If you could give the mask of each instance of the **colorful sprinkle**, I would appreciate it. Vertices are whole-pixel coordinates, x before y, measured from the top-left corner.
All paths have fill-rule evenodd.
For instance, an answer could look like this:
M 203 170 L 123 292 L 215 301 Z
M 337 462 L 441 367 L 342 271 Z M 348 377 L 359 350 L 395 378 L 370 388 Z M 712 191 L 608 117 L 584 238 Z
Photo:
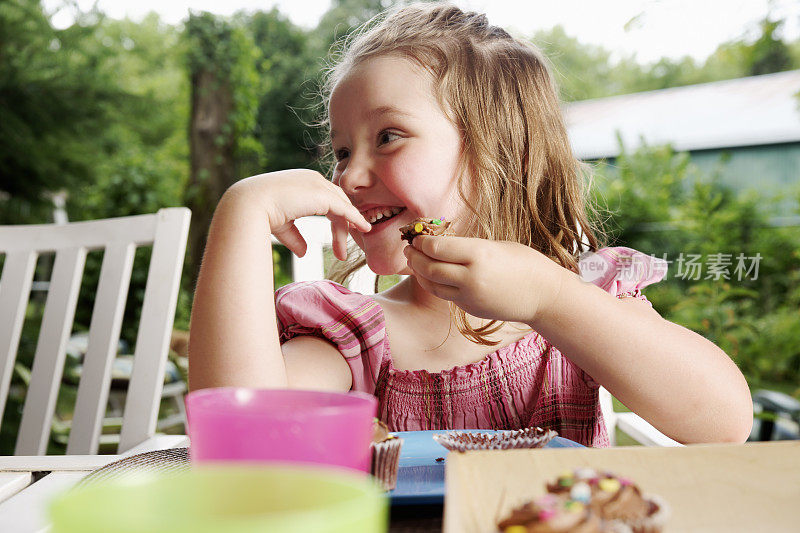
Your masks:
M 557 505 L 559 500 L 558 497 L 553 494 L 548 493 L 548 494 L 543 495 L 536 500 L 537 504 L 543 507 L 551 507 Z
M 504 529 L 504 533 L 527 533 L 527 527 L 522 525 L 512 525 L 510 526 L 509 526 Z
M 556 513 L 555 509 L 544 509 L 540 510 L 537 516 L 540 521 L 547 521 L 554 517 Z
M 621 478 L 618 478 L 622 486 L 628 486 L 633 484 L 632 480 L 628 478 L 624 477 L 619 477 Z
M 432 222 L 432 224 L 436 225 L 440 225 L 442 224 L 442 220 L 440 219 L 433 219 Z
M 606 492 L 615 492 L 619 490 L 622 484 L 616 479 L 611 478 L 607 478 L 599 481 L 599 488 Z
M 423 224 L 421 223 L 416 223 L 414 227 L 414 231 L 417 233 L 421 233 L 423 230 Z
M 579 482 L 572 487 L 570 491 L 570 499 L 578 501 L 585 503 L 589 503 L 591 496 L 591 489 L 587 483 L 583 482 Z
M 571 477 L 562 477 L 558 479 L 558 485 L 562 487 L 571 487 L 574 483 L 574 479 Z
M 567 511 L 572 512 L 580 512 L 584 510 L 584 505 L 581 501 L 570 500 L 565 503 L 565 507 Z

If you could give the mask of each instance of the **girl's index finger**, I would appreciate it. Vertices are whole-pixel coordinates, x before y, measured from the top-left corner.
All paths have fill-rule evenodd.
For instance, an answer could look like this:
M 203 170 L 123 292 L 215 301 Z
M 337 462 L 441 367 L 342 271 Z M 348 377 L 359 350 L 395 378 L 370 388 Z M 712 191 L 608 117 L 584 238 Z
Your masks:
M 366 232 L 370 231 L 372 226 L 358 209 L 350 203 L 349 199 L 345 198 L 339 202 L 332 202 L 331 209 L 335 214 L 343 217 L 361 231 Z
M 371 230 L 372 226 L 371 225 L 360 211 L 351 203 L 349 199 L 345 196 L 344 200 L 345 206 L 346 218 L 356 227 L 363 232 L 367 232 Z
M 366 232 L 371 229 L 371 225 L 360 212 L 352 203 L 350 199 L 341 187 L 329 181 L 326 181 L 331 190 L 342 200 L 345 206 L 344 216 L 356 227 L 362 231 Z
M 351 219 L 351 222 L 359 229 L 364 232 L 370 231 L 372 227 L 370 223 L 366 219 L 360 211 L 353 207 L 354 215 Z
M 468 264 L 472 262 L 473 255 L 472 254 L 473 245 L 470 238 L 451 236 L 442 236 L 418 235 L 413 238 L 412 246 L 426 255 L 430 258 L 445 262 L 461 264 Z

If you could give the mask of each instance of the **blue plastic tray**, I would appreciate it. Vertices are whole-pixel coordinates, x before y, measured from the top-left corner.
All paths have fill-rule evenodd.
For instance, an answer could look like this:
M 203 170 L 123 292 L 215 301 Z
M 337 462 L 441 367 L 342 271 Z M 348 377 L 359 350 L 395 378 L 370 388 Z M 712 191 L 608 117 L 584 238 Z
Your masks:
M 445 492 L 444 478 L 445 474 L 445 464 L 448 450 L 433 440 L 432 435 L 447 431 L 410 431 L 393 433 L 403 439 L 396 488 L 389 492 L 392 505 L 437 504 L 443 503 Z M 555 437 L 544 448 L 571 448 L 584 446 L 573 441 L 560 437 Z M 473 432 L 496 433 L 490 430 L 467 430 Z

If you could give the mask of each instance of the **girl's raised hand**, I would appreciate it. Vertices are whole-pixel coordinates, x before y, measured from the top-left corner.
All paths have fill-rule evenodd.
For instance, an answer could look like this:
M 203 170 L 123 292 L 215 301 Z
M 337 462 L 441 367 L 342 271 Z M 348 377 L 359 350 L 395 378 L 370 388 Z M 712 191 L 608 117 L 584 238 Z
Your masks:
M 569 272 L 536 250 L 518 243 L 452 236 L 442 237 L 419 235 L 404 250 L 410 267 L 420 285 L 437 297 L 452 301 L 469 314 L 480 318 L 523 323 L 532 325 L 542 313 L 552 305 L 558 294 L 563 277 Z
M 371 226 L 349 199 L 341 188 L 326 179 L 316 171 L 304 169 L 295 169 L 259 175 L 247 178 L 238 182 L 226 193 L 258 203 L 266 212 L 270 231 L 278 240 L 298 256 L 303 256 L 307 249 L 307 244 L 294 222 L 297 218 L 314 215 L 325 216 L 331 221 L 333 253 L 340 260 L 346 259 L 346 240 L 351 226 L 365 232 L 370 230 Z

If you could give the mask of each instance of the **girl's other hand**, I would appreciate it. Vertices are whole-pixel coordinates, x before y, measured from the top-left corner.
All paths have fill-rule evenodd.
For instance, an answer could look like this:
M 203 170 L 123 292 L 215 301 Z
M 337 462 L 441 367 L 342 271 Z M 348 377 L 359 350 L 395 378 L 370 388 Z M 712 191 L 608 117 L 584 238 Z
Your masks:
M 452 301 L 469 314 L 480 318 L 523 323 L 531 325 L 550 307 L 557 297 L 563 277 L 569 272 L 539 252 L 520 243 L 453 236 L 441 237 L 419 235 L 413 239 L 413 244 L 403 249 L 410 267 L 420 285 L 435 296 Z
M 234 184 L 225 194 L 241 201 L 254 202 L 261 206 L 266 213 L 270 233 L 300 258 L 306 253 L 307 244 L 294 222 L 297 218 L 315 215 L 327 217 L 331 221 L 333 253 L 338 259 L 343 260 L 347 257 L 346 242 L 350 226 L 366 233 L 372 227 L 349 199 L 340 187 L 327 180 L 318 172 L 305 169 L 296 169 L 276 172 L 249 177 Z

